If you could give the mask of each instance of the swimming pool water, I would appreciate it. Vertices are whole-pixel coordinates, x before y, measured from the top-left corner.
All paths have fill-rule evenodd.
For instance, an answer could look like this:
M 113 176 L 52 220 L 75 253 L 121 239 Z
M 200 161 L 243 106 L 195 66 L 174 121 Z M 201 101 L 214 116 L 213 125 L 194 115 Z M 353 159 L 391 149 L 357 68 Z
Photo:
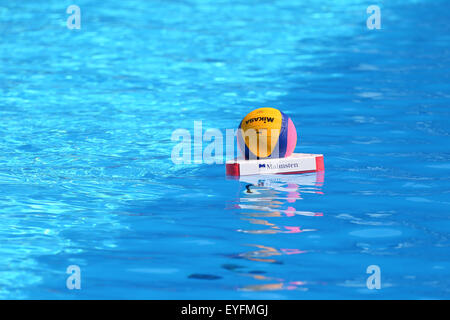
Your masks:
M 374 1 L 381 7 L 381 30 L 370 30 L 366 28 L 367 1 L 216 1 L 196 0 L 174 1 L 53 1 L 42 4 L 32 1 L 0 1 L 0 299 L 442 299 L 449 298 L 450 161 L 449 142 L 450 8 L 447 1 Z M 223 164 L 172 164 L 172 132 L 180 127 L 193 132 L 194 121 L 202 121 L 205 128 L 236 128 L 243 116 L 256 107 L 277 107 L 293 119 L 300 137 L 296 152 L 325 154 L 325 173 L 296 176 L 276 176 L 230 180 L 225 178 Z M 73 3 L 81 8 L 81 30 L 68 30 L 66 8 Z M 66 284 L 68 265 L 78 265 L 81 270 L 81 290 L 68 290 Z M 368 290 L 366 268 L 375 264 L 381 269 L 381 290 Z M 252 193 L 245 192 L 247 184 L 254 184 Z

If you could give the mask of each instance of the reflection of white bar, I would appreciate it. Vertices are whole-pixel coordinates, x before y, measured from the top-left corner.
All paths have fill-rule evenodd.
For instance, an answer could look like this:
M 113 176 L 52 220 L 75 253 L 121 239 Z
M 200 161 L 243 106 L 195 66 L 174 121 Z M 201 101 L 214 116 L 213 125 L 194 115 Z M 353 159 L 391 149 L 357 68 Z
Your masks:
M 280 187 L 280 185 L 294 184 L 300 186 L 313 186 L 322 185 L 324 178 L 323 173 L 316 173 L 297 175 L 288 175 L 272 174 L 261 176 L 263 175 L 254 175 L 240 176 L 239 181 L 255 185 L 255 186 L 270 187 L 277 187 L 277 191 Z M 287 190 L 282 190 L 289 192 L 289 188 L 284 188 Z M 302 192 L 308 192 L 306 191 L 302 189 Z
M 323 155 L 319 154 L 307 154 L 293 153 L 290 157 L 284 158 L 267 159 L 251 160 L 237 159 L 226 162 L 226 174 L 232 176 L 254 175 L 273 174 L 295 174 L 313 172 L 324 171 L 324 166 Z

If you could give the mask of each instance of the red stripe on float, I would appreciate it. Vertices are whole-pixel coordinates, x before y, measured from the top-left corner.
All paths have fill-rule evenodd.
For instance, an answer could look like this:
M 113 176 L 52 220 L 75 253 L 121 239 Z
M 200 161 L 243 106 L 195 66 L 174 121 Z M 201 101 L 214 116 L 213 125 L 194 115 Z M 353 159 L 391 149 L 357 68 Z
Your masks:
M 235 176 L 239 176 L 240 174 L 240 170 L 239 163 L 228 163 L 230 164 L 226 164 L 226 175 Z
M 303 171 L 287 172 L 280 172 L 276 174 L 295 174 L 308 173 L 312 173 L 317 171 L 315 170 L 306 170 L 308 171 Z
M 316 157 L 316 171 L 324 171 L 324 161 L 323 156 L 318 156 L 320 157 Z

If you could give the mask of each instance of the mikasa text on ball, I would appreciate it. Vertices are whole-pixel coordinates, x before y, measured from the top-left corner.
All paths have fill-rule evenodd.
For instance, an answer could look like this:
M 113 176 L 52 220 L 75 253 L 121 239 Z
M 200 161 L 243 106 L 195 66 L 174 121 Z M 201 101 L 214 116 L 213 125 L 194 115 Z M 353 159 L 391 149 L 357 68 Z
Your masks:
M 259 108 L 247 114 L 241 122 L 239 128 L 237 135 L 238 144 L 246 160 L 247 159 L 281 158 L 290 156 L 294 151 L 297 141 L 297 134 L 296 129 L 291 119 L 284 113 L 274 108 Z

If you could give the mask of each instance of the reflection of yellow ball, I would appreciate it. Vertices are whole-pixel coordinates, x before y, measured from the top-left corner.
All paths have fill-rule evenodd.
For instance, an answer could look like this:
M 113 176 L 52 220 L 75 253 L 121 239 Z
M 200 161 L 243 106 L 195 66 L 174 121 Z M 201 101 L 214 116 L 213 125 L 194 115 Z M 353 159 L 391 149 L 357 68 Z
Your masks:
M 290 118 L 280 111 L 274 108 L 260 108 L 251 112 L 241 121 L 238 132 L 238 143 L 240 148 L 246 159 L 272 158 L 287 157 L 292 154 L 295 148 L 297 140 L 297 135 L 295 126 Z

